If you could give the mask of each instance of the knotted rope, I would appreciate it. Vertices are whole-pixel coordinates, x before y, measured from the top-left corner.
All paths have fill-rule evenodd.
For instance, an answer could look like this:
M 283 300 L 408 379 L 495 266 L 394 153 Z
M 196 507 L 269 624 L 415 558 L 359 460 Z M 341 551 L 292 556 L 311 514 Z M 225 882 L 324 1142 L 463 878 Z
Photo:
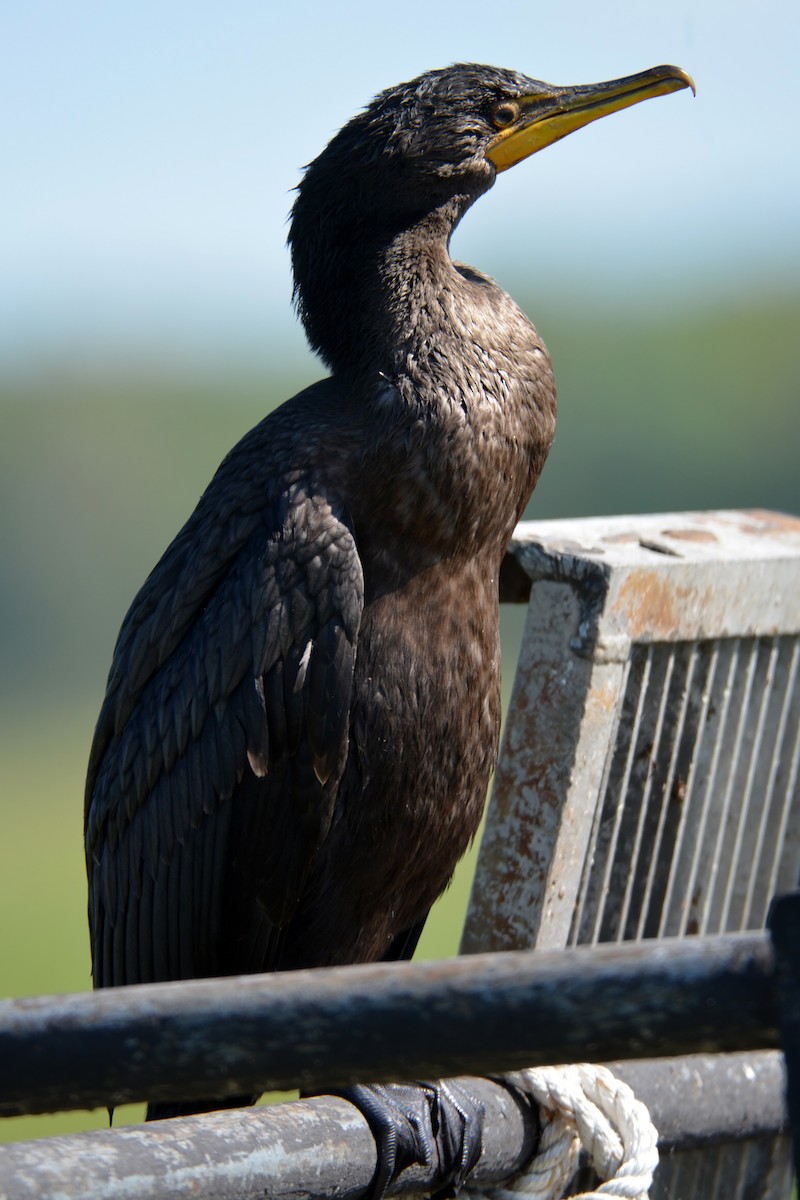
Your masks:
M 539 1106 L 543 1129 L 537 1156 L 521 1174 L 497 1187 L 480 1192 L 466 1187 L 470 1200 L 560 1200 L 576 1172 L 581 1148 L 586 1151 L 601 1182 L 595 1191 L 580 1193 L 578 1200 L 591 1200 L 612 1197 L 639 1200 L 647 1198 L 658 1161 L 657 1134 L 646 1108 L 634 1095 L 630 1087 L 618 1079 L 606 1068 L 587 1064 L 524 1070 L 503 1076 L 504 1081 L 529 1095 Z

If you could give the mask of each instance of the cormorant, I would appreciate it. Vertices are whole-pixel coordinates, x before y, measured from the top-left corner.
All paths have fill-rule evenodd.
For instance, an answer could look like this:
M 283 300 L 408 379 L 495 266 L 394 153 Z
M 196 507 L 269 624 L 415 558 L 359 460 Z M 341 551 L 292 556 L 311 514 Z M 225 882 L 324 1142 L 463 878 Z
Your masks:
M 332 372 L 267 416 L 225 458 L 190 518 L 143 585 L 121 627 L 91 753 L 86 790 L 85 827 L 94 985 L 102 986 L 410 957 L 425 919 L 477 829 L 499 742 L 498 574 L 504 551 L 542 469 L 554 433 L 556 406 L 550 359 L 534 327 L 506 293 L 481 272 L 451 260 L 447 246 L 455 226 L 502 170 L 591 121 L 639 101 L 693 85 L 685 73 L 668 65 L 599 86 L 555 87 L 510 71 L 460 63 L 383 92 L 342 129 L 306 171 L 293 208 L 290 236 L 297 306 L 310 342 Z M 151 1109 L 150 1116 L 230 1104 L 211 1100 Z

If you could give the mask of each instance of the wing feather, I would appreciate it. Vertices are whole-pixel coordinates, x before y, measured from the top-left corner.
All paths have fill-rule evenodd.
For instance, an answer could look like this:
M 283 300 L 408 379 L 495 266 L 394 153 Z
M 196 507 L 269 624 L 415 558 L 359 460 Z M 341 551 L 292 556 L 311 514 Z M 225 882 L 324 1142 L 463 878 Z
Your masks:
M 347 514 L 308 483 L 297 483 L 233 519 L 234 534 L 229 542 L 194 516 L 147 582 L 121 632 L 94 743 L 87 782 L 86 841 L 95 983 L 105 985 L 268 967 L 279 949 L 282 929 L 299 900 L 306 872 L 328 829 L 347 752 L 355 656 L 363 599 L 361 567 Z M 222 562 L 209 562 L 209 546 L 215 547 Z
M 137 969 L 139 978 L 152 980 L 156 978 L 153 953 L 154 933 L 153 905 L 154 893 L 154 879 L 150 872 L 145 870 L 143 874 L 141 892 L 137 908 L 138 922 L 138 930 L 134 937 L 134 943 L 138 949 L 138 960 Z

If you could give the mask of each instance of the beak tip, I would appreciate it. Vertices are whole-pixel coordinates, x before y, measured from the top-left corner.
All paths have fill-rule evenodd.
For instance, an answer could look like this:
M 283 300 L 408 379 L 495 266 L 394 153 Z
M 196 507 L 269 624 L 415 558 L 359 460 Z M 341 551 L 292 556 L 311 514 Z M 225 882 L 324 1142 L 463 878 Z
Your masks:
M 696 96 L 696 86 L 693 77 L 687 72 L 680 68 L 673 66 L 669 66 L 663 69 L 674 79 L 679 82 L 682 87 L 691 89 L 693 96 Z

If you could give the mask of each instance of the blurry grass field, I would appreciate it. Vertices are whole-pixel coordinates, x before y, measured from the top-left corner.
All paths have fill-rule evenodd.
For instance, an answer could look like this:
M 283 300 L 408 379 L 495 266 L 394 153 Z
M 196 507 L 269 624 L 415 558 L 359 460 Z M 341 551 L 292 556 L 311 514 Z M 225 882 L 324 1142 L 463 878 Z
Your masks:
M 224 453 L 265 411 L 322 372 L 307 363 L 278 379 L 260 370 L 192 378 L 142 370 L 42 371 L 34 376 L 0 379 L 0 552 L 0 996 L 81 990 L 90 986 L 81 823 L 84 768 L 116 631 L 132 595 L 183 521 Z M 541 326 L 556 364 L 560 403 L 558 439 L 530 514 L 541 517 L 722 507 L 767 507 L 800 512 L 796 331 L 800 324 L 800 297 L 744 297 L 721 309 L 673 312 L 647 319 L 592 318 L 568 311 Z M 432 919 L 420 951 L 430 958 L 454 953 L 469 886 L 469 858 Z M 0 1141 L 106 1125 L 103 1112 L 0 1122 Z M 507 620 L 506 686 L 510 682 L 518 614 Z M 142 1109 L 133 1109 L 116 1119 L 138 1119 Z

